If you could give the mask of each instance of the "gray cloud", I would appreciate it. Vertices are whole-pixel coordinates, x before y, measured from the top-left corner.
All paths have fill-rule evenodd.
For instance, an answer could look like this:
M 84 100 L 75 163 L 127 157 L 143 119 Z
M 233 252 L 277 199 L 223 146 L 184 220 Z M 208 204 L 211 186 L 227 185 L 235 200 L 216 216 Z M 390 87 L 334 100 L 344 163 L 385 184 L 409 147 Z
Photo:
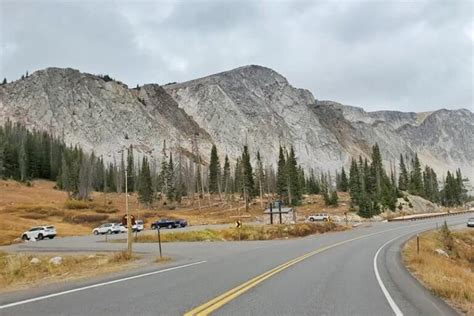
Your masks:
M 294 86 L 310 89 L 317 99 L 328 99 L 347 104 L 362 106 L 368 110 L 391 109 L 407 111 L 423 111 L 443 108 L 473 108 L 473 5 L 471 1 L 321 1 L 170 1 L 157 2 L 139 1 L 21 1 L 0 0 L 0 76 L 15 79 L 27 70 L 32 71 L 51 66 L 70 67 L 93 73 L 107 73 L 133 86 L 137 83 L 183 81 L 249 64 L 260 64 L 274 69 L 286 77 Z

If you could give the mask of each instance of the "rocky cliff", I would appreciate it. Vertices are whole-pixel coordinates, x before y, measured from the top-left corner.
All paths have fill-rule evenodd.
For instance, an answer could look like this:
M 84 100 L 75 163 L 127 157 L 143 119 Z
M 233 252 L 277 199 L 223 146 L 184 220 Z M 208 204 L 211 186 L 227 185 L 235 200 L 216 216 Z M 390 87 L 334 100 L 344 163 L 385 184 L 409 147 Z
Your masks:
M 124 146 L 132 144 L 142 153 L 158 156 L 164 139 L 172 147 L 191 151 L 191 139 L 196 138 L 200 149 L 207 157 L 212 143 L 216 144 L 220 153 L 227 153 L 230 158 L 236 158 L 241 152 L 242 145 L 248 144 L 254 154 L 258 149 L 267 163 L 276 164 L 279 145 L 294 146 L 298 160 L 304 167 L 332 171 L 349 162 L 351 156 L 368 155 L 375 141 L 379 144 L 387 164 L 397 164 L 400 153 L 419 153 L 422 162 L 430 164 L 439 172 L 460 167 L 467 176 L 474 179 L 474 114 L 468 110 L 441 110 L 429 113 L 405 113 L 393 111 L 367 112 L 360 108 L 343 105 L 335 102 L 316 100 L 309 91 L 293 87 L 283 76 L 268 68 L 257 66 L 246 66 L 229 71 L 186 82 L 162 86 L 152 84 L 132 89 L 116 81 L 106 81 L 97 76 L 81 73 L 77 70 L 52 68 L 36 72 L 27 78 L 0 86 L 0 123 L 8 119 L 21 122 L 31 128 L 44 129 L 64 138 L 69 143 L 78 144 L 97 153 L 112 156 Z
M 165 91 L 162 87 L 153 84 L 130 90 L 126 85 L 116 81 L 106 81 L 100 77 L 69 69 L 48 68 L 34 73 L 27 78 L 10 83 L 0 87 L 0 124 L 9 119 L 23 124 L 28 127 L 47 131 L 65 139 L 68 144 L 79 144 L 85 149 L 110 158 L 119 156 L 118 151 L 132 144 L 138 152 L 145 153 L 158 157 L 165 139 L 169 147 L 182 147 L 189 151 L 191 150 L 190 138 L 199 133 L 203 150 L 210 150 L 211 138 L 193 119 L 189 117 Z

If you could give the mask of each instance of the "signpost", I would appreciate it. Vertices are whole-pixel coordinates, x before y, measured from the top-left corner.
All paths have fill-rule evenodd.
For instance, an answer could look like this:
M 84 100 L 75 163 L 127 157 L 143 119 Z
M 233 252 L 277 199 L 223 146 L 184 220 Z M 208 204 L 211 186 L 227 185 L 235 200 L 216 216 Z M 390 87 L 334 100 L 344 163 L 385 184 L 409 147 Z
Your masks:
M 235 221 L 235 226 L 238 230 L 239 236 L 239 242 L 241 239 L 241 232 L 240 228 L 242 227 L 242 222 L 239 218 L 239 220 Z
M 161 226 L 157 225 L 157 232 L 159 247 L 160 258 L 162 258 L 162 251 L 161 240 L 160 231 L 160 227 Z

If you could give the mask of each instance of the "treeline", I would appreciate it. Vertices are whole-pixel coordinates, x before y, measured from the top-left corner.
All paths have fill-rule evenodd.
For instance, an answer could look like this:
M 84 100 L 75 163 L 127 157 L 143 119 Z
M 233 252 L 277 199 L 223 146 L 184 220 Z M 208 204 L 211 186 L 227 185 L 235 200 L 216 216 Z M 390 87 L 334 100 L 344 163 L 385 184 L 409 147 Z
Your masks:
M 373 146 L 370 161 L 361 157 L 352 160 L 349 173 L 343 168 L 333 176 L 328 172 L 315 172 L 311 169 L 306 171 L 298 164 L 293 147 L 280 147 L 275 170 L 273 161 L 264 161 L 258 151 L 253 155 L 247 146 L 243 146 L 241 154 L 233 165 L 226 154 L 222 162 L 216 146 L 212 147 L 208 159 L 203 159 L 196 145 L 192 155 L 181 150 L 171 153 L 164 142 L 160 157 L 148 157 L 140 154 L 131 146 L 122 150 L 118 157 L 99 157 L 92 153 L 85 153 L 79 146 L 68 146 L 61 140 L 41 131 L 29 131 L 18 123 L 6 122 L 4 126 L 0 126 L 0 178 L 9 178 L 24 182 L 38 178 L 56 181 L 58 188 L 66 191 L 72 199 L 89 199 L 91 191 L 118 192 L 137 192 L 140 202 L 148 206 L 158 201 L 162 203 L 178 203 L 185 197 L 200 204 L 205 196 L 218 195 L 221 201 L 230 201 L 236 194 L 245 200 L 246 207 L 257 196 L 263 202 L 266 197 L 278 198 L 290 205 L 300 205 L 303 194 L 322 194 L 327 205 L 338 205 L 338 192 L 349 192 L 351 197 L 351 208 L 362 216 L 370 217 L 388 209 L 393 211 L 402 206 L 396 200 L 404 196 L 403 191 L 423 197 L 433 202 L 448 206 L 460 205 L 466 201 L 467 196 L 460 170 L 449 172 L 440 182 L 433 169 L 427 166 L 422 170 L 418 157 L 400 156 L 399 174 L 392 167 L 388 175 L 382 163 L 382 158 L 377 144 Z M 442 182 L 442 190 L 437 186 Z
M 451 207 L 463 204 L 468 199 L 460 169 L 457 170 L 455 175 L 448 171 L 443 183 L 443 189 L 439 190 L 437 174 L 431 167 L 426 165 L 423 172 L 417 153 L 410 160 L 407 155 L 400 155 L 399 173 L 397 182 L 395 169 L 391 167 L 390 176 L 386 173 L 378 145 L 372 146 L 371 162 L 359 156 L 358 160 L 352 159 L 349 176 L 348 187 L 351 198 L 351 206 L 353 210 L 357 210 L 360 215 L 368 218 L 387 210 L 395 211 L 397 207 L 401 210 L 402 204 L 397 205 L 397 199 L 405 196 L 401 191 L 406 191 L 411 194 L 420 196 L 432 202 Z M 344 169 L 342 169 L 341 175 L 337 176 L 340 190 L 347 188 Z M 409 161 L 408 167 L 405 161 Z
M 206 164 L 198 151 L 191 157 L 179 151 L 175 159 L 164 143 L 159 163 L 143 155 L 138 155 L 132 146 L 123 150 L 118 158 L 97 156 L 93 153 L 86 153 L 78 146 L 68 146 L 61 140 L 45 132 L 28 130 L 20 124 L 6 122 L 4 126 L 0 126 L 0 178 L 9 178 L 24 182 L 39 178 L 56 181 L 58 188 L 66 191 L 72 199 L 89 199 L 91 191 L 125 192 L 126 186 L 129 192 L 137 192 L 141 202 L 150 206 L 156 201 L 167 203 L 180 201 L 185 196 L 198 201 L 211 194 L 217 194 L 223 201 L 232 198 L 234 194 L 239 194 L 248 205 L 252 199 L 258 196 L 276 195 L 288 204 L 299 204 L 304 193 L 315 194 L 324 193 L 329 196 L 329 189 L 336 195 L 336 199 L 327 199 L 337 203 L 337 194 L 332 188 L 330 174 L 317 175 L 312 171 L 306 176 L 302 167 L 298 165 L 293 148 L 280 148 L 277 172 L 270 162 L 264 163 L 258 151 L 253 157 L 247 146 L 243 147 L 241 155 L 236 159 L 236 163 L 231 165 L 230 160 L 226 154 L 222 166 L 216 147 L 213 146 L 208 160 L 210 164 Z

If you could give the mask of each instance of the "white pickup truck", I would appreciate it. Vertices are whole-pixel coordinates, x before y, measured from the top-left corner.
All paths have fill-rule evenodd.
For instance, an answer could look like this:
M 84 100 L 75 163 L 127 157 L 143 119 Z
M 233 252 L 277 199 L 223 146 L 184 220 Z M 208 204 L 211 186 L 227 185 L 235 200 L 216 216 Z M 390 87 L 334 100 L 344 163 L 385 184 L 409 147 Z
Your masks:
M 307 220 L 311 222 L 317 221 L 321 221 L 326 222 L 330 220 L 330 216 L 326 213 L 321 213 L 317 214 L 308 216 Z

